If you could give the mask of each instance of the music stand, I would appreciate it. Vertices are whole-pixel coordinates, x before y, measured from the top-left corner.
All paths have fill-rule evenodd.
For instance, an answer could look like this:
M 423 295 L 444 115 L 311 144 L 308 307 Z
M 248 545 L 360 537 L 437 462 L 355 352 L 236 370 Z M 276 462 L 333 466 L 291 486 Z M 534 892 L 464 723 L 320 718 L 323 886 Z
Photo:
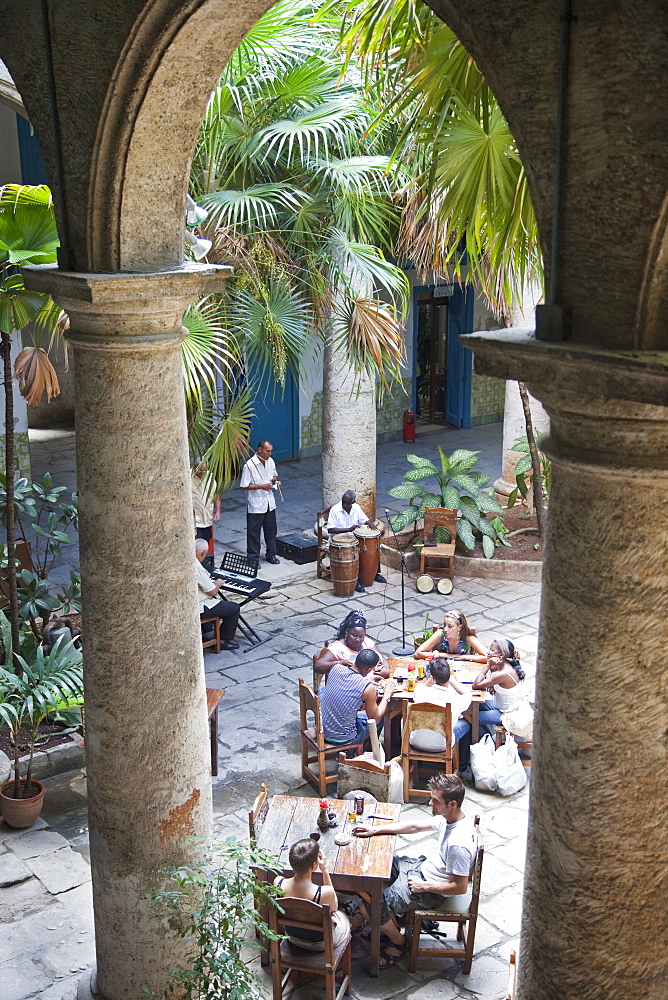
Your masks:
M 414 648 L 410 648 L 406 646 L 405 630 L 405 573 L 410 579 L 410 574 L 405 559 L 404 551 L 400 549 L 396 532 L 391 522 L 389 510 L 385 509 L 385 513 L 390 527 L 393 533 L 396 548 L 400 555 L 401 563 L 401 600 L 402 622 L 402 646 L 393 648 L 392 653 L 398 656 L 412 656 L 414 653 Z

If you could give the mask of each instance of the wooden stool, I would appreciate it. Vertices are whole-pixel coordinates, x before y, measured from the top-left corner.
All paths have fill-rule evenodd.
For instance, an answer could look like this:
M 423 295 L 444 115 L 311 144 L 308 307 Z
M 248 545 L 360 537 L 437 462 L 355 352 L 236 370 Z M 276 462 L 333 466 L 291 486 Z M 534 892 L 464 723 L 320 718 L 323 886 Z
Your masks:
M 214 652 L 219 654 L 221 650 L 220 627 L 220 619 L 217 615 L 213 617 L 201 618 L 200 621 L 201 625 L 213 623 L 214 629 L 214 634 L 213 638 L 206 640 L 202 636 L 202 645 L 203 649 L 210 647 L 214 647 Z
M 217 776 L 218 772 L 218 709 L 219 703 L 225 693 L 225 689 L 210 689 L 206 688 L 207 702 L 207 707 L 210 731 L 211 763 L 212 776 Z

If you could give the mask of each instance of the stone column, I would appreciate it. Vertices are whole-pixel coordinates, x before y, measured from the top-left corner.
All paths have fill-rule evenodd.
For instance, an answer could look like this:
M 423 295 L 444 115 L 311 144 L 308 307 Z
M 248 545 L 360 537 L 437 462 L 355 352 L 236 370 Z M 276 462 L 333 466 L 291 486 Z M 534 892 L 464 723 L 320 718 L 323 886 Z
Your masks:
M 342 349 L 329 343 L 325 346 L 323 375 L 322 424 L 323 506 L 327 507 L 339 501 L 345 489 L 354 489 L 359 504 L 371 519 L 376 517 L 376 430 L 375 383 L 365 376 L 360 379 L 354 374 Z
M 77 452 L 84 629 L 86 738 L 90 838 L 97 954 L 97 994 L 109 1000 L 140 1000 L 144 986 L 160 995 L 168 972 L 182 957 L 183 948 L 174 929 L 155 919 L 150 895 L 164 884 L 164 872 L 175 864 L 194 860 L 196 850 L 185 842 L 190 835 L 207 836 L 211 828 L 211 787 L 205 687 L 194 570 L 195 562 L 183 384 L 180 353 L 182 311 L 200 292 L 221 291 L 228 268 L 190 265 L 168 272 L 145 274 L 84 274 L 25 270 L 26 286 L 50 293 L 71 317 L 68 338 L 75 352 Z
M 665 358 L 657 352 L 618 352 L 584 344 L 533 342 L 517 330 L 466 337 L 475 348 L 477 369 L 503 377 L 522 371 L 532 393 L 543 401 L 552 426 L 542 446 L 552 462 L 552 481 L 544 555 L 528 848 L 520 955 L 518 1000 L 629 1000 L 664 1000 L 668 978 L 668 907 L 663 876 L 668 864 L 668 689 L 663 642 L 668 606 L 668 418 Z
M 542 446 L 552 460 L 553 478 L 544 560 L 537 695 L 539 708 L 536 730 L 520 973 L 522 1000 L 569 1000 L 580 997 L 626 1000 L 632 996 L 655 1000 L 665 997 L 668 978 L 668 905 L 661 875 L 668 865 L 667 784 L 668 690 L 662 642 L 668 608 L 666 557 L 668 546 L 668 408 L 550 391 L 537 387 L 551 419 L 551 433 Z
M 517 438 L 526 435 L 526 425 L 517 380 L 506 380 L 503 428 L 502 476 L 494 482 L 494 491 L 506 498 L 516 486 L 515 467 L 522 453 L 512 450 Z M 530 402 L 535 431 L 537 436 L 549 431 L 549 419 L 541 403 L 531 396 Z

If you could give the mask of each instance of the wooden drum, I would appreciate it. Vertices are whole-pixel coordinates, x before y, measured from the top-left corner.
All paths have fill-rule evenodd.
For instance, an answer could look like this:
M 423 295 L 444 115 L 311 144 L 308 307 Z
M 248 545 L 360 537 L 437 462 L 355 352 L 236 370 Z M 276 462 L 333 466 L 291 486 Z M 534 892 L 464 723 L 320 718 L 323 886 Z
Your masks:
M 349 597 L 354 594 L 358 576 L 359 560 L 359 544 L 357 539 L 352 533 L 338 533 L 330 537 L 330 571 L 335 596 Z
M 380 555 L 379 548 L 381 533 L 380 529 L 369 527 L 365 525 L 361 525 L 354 529 L 355 536 L 359 539 L 359 581 L 362 587 L 370 587 L 374 581 L 380 565 Z

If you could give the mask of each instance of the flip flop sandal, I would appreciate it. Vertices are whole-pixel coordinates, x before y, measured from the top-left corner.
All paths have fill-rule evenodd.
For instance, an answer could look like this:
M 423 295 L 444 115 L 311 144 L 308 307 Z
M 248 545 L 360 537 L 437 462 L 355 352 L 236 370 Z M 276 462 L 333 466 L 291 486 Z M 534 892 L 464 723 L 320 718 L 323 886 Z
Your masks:
M 404 949 L 403 948 L 400 955 L 392 955 L 388 953 L 386 949 L 380 951 L 380 959 L 384 960 L 384 964 L 379 964 L 379 972 L 396 966 L 401 958 L 402 958 Z
M 364 941 L 369 942 L 371 941 L 371 928 L 368 926 L 360 931 L 360 936 Z M 385 934 L 381 933 L 381 941 L 389 942 L 389 938 Z

